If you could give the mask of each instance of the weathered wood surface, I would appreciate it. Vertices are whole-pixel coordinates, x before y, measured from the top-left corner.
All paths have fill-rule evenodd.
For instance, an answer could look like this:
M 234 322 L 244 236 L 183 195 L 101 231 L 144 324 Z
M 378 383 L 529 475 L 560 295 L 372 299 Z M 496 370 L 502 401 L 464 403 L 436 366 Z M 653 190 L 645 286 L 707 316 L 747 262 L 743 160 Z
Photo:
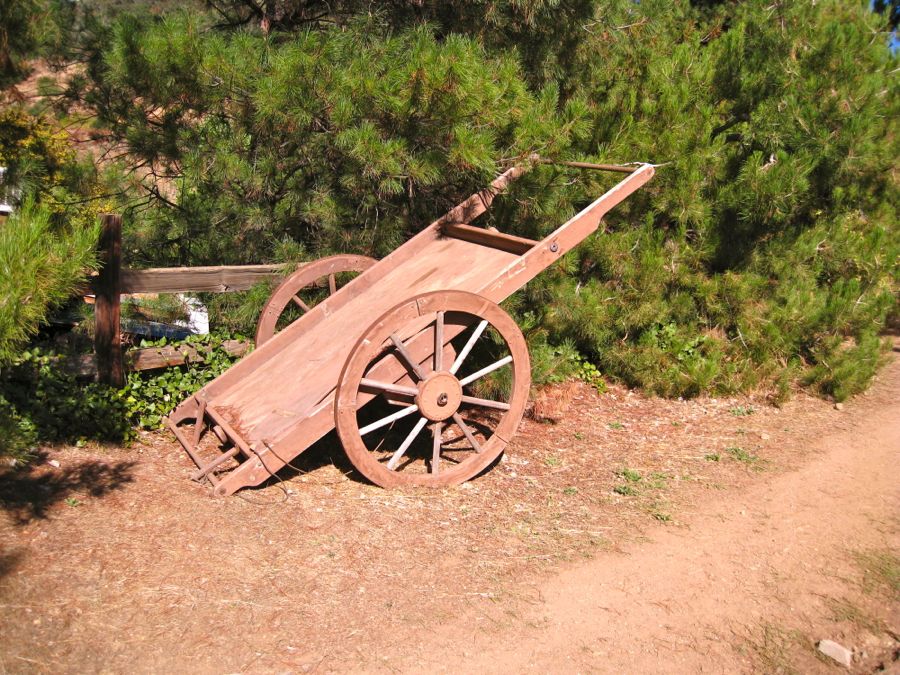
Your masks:
M 645 165 L 640 164 L 621 165 L 611 164 L 603 164 L 575 161 L 564 161 L 548 159 L 537 159 L 538 163 L 584 169 L 625 173 L 634 173 Z
M 124 353 L 123 361 L 125 370 L 130 371 L 145 371 L 181 365 L 199 360 L 210 351 L 203 345 L 181 344 L 176 346 L 155 347 L 136 349 L 131 350 Z M 79 377 L 94 377 L 97 373 L 97 361 L 94 355 L 84 355 L 65 364 L 67 368 Z M 231 356 L 240 357 L 247 353 L 253 345 L 251 341 L 229 340 L 222 343 L 222 349 Z
M 494 248 L 511 253 L 522 255 L 538 244 L 539 242 L 525 238 L 479 227 L 463 224 L 447 224 L 442 229 L 443 233 L 447 236 Z
M 252 461 L 245 461 L 221 480 L 216 493 L 229 494 L 243 486 L 259 484 L 334 427 L 333 394 L 345 362 L 366 328 L 388 309 L 416 295 L 437 290 L 468 291 L 500 303 L 596 230 L 603 215 L 653 177 L 653 166 L 644 165 L 538 243 L 518 242 L 521 254 L 495 247 L 499 241 L 510 244 L 510 236 L 479 236 L 480 242 L 446 236 L 445 227 L 464 224 L 485 211 L 496 194 L 525 169 L 518 167 L 497 178 L 488 189 L 476 193 L 275 336 L 177 408 L 169 418 L 173 425 L 195 418 L 202 400 L 213 406 L 253 450 Z M 415 336 L 402 332 L 399 339 Z
M 120 323 L 121 267 L 121 234 L 122 220 L 120 216 L 106 213 L 102 217 L 99 247 L 99 256 L 102 266 L 96 279 L 95 328 L 95 349 L 98 378 L 101 382 L 120 387 L 124 384 L 124 372 L 121 345 Z
M 258 353 L 278 341 L 278 355 L 254 359 L 250 366 L 231 370 L 228 377 L 222 377 L 206 388 L 219 409 L 235 415 L 234 422 L 248 433 L 247 442 L 274 439 L 301 420 L 334 390 L 340 373 L 353 347 L 364 331 L 387 310 L 413 295 L 448 288 L 476 292 L 493 278 L 495 271 L 502 270 L 517 259 L 516 254 L 454 238 L 439 238 L 440 232 L 432 229 L 429 241 L 422 240 L 416 254 L 396 266 L 373 267 L 316 308 L 323 306 L 357 284 L 369 288 L 341 307 L 340 311 L 326 312 L 316 320 L 307 321 L 309 313 L 261 346 Z M 383 275 L 375 284 L 369 274 L 379 268 Z M 292 339 L 280 341 L 279 336 L 286 331 Z
M 159 293 L 196 292 L 227 292 L 247 290 L 259 282 L 279 277 L 289 265 L 277 264 L 258 265 L 156 268 L 138 270 L 134 269 L 122 269 L 121 274 L 122 293 Z

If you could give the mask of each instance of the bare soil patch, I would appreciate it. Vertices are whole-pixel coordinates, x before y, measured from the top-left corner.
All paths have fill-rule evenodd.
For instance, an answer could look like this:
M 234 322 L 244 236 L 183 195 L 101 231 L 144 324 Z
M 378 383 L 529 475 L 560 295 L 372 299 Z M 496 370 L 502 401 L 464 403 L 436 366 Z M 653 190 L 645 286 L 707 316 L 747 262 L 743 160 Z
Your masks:
M 815 439 L 866 428 L 867 420 L 897 409 L 900 367 L 889 365 L 871 393 L 838 410 L 827 402 L 799 395 L 782 410 L 769 406 L 762 397 L 676 401 L 651 399 L 617 386 L 601 396 L 585 385 L 566 385 L 555 397 L 565 403 L 550 422 L 525 421 L 502 461 L 475 481 L 453 490 L 383 490 L 365 483 L 352 472 L 333 438 L 302 455 L 299 473 L 240 498 L 214 499 L 186 479 L 192 465 L 166 433 L 148 434 L 130 448 L 48 448 L 40 466 L 0 477 L 3 511 L 0 567 L 0 670 L 11 672 L 143 672 L 170 669 L 203 672 L 291 672 L 418 669 L 438 658 L 451 671 L 468 650 L 483 647 L 459 626 L 469 626 L 497 641 L 528 634 L 533 608 L 545 608 L 547 592 L 562 569 L 574 574 L 585 565 L 614 563 L 626 570 L 628 557 L 666 536 L 668 564 L 678 565 L 677 551 L 706 509 L 799 472 L 819 456 Z M 890 630 L 896 632 L 896 600 L 883 590 L 863 591 L 866 570 L 853 556 L 897 555 L 897 519 L 880 523 L 861 549 L 848 540 L 840 571 L 860 593 L 835 595 L 832 615 L 844 617 L 846 635 L 860 636 L 860 614 L 875 627 L 865 667 L 888 658 Z M 787 668 L 796 662 L 794 631 L 809 627 L 755 621 L 733 623 L 728 648 L 710 652 L 713 670 L 728 664 Z M 558 646 L 544 668 L 603 670 L 605 661 L 574 660 Z M 728 546 L 731 522 L 709 533 Z M 764 521 L 743 535 L 767 537 Z M 738 559 L 732 564 L 759 565 L 766 561 Z M 813 663 L 830 669 L 804 646 Z M 785 645 L 780 651 L 766 648 L 766 641 Z M 873 523 L 858 522 L 860 533 Z

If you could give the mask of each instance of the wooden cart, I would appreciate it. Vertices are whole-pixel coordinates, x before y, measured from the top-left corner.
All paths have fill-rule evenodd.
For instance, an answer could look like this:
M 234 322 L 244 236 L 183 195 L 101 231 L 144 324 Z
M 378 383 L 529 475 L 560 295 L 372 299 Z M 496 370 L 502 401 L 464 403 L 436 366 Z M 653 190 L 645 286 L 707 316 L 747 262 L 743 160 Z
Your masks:
M 385 487 L 407 484 L 433 486 L 456 485 L 480 473 L 500 455 L 522 419 L 530 389 L 530 362 L 524 337 L 515 322 L 497 305 L 595 231 L 604 215 L 655 175 L 652 164 L 613 166 L 567 163 L 571 166 L 617 171 L 627 174 L 624 179 L 540 242 L 469 225 L 489 207 L 495 196 L 529 168 L 514 166 L 494 180 L 488 188 L 469 197 L 381 261 L 355 256 L 334 256 L 303 267 L 275 291 L 260 321 L 258 348 L 176 408 L 166 421 L 197 467 L 191 478 L 210 481 L 216 495 L 229 495 L 243 487 L 261 484 L 334 428 L 353 465 L 372 482 Z M 328 295 L 314 306 L 303 299 L 300 290 L 319 282 Z M 277 332 L 277 319 L 287 305 L 298 307 L 303 316 Z M 347 272 L 360 274 L 338 289 Z

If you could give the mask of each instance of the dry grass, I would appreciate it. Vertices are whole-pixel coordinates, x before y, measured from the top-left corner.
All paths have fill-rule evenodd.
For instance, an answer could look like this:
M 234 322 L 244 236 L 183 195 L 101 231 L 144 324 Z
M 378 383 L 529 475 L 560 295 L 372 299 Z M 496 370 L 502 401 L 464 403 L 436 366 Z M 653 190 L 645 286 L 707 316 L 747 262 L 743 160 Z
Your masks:
M 778 467 L 792 463 L 791 440 L 837 414 L 826 403 L 801 397 L 784 412 L 753 398 L 683 401 L 651 399 L 615 386 L 604 396 L 581 384 L 558 392 L 565 409 L 551 420 L 552 402 L 539 416 L 544 422 L 525 421 L 503 460 L 479 478 L 456 489 L 384 491 L 359 480 L 332 439 L 301 456 L 301 473 L 239 498 L 216 500 L 185 479 L 192 466 L 177 446 L 165 433 L 149 434 L 133 448 L 59 448 L 46 457 L 60 462 L 60 468 L 44 465 L 17 480 L 30 480 L 41 506 L 32 510 L 10 509 L 2 527 L 3 553 L 0 586 L 3 619 L 0 666 L 13 670 L 25 667 L 18 657 L 41 662 L 33 670 L 109 670 L 191 668 L 202 671 L 321 671 L 376 667 L 380 647 L 411 639 L 407 629 L 472 611 L 485 630 L 497 630 L 515 609 L 537 601 L 540 576 L 562 564 L 643 537 L 649 528 L 678 526 L 679 511 L 712 490 L 762 479 L 725 451 L 738 445 Z M 79 477 L 78 466 L 91 463 L 109 467 L 65 483 L 65 495 L 53 492 L 54 476 L 63 471 Z M 641 475 L 632 494 L 616 494 L 625 467 Z M 753 406 L 754 414 L 736 419 L 729 409 Z M 110 475 L 117 475 L 116 486 L 100 485 Z
M 868 550 L 856 552 L 854 557 L 863 573 L 862 585 L 865 591 L 869 593 L 881 593 L 886 597 L 896 602 L 900 601 L 900 557 L 894 551 L 886 550 Z

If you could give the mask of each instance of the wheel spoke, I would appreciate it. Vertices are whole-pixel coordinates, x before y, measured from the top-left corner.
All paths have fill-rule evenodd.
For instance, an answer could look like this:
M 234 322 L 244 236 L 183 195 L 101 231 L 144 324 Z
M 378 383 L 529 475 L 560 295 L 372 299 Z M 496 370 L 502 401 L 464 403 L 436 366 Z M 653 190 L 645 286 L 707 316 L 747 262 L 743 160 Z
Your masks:
M 460 380 L 460 385 L 465 386 L 490 373 L 512 362 L 513 356 L 509 355 Z
M 392 383 L 383 382 L 366 378 L 362 378 L 360 382 L 360 386 L 365 388 L 378 390 L 379 392 L 413 396 L 417 395 L 418 390 L 415 388 Z
M 481 336 L 488 324 L 488 320 L 482 320 L 478 325 L 462 350 L 457 357 L 450 369 L 450 373 L 455 374 L 478 340 Z
M 359 429 L 359 435 L 363 436 L 373 431 L 383 427 L 393 422 L 416 412 L 418 409 L 417 405 L 413 404 L 413 405 L 408 406 L 397 412 L 387 416 L 377 421 L 363 427 Z
M 308 304 L 303 301 L 299 296 L 295 294 L 291 298 L 293 302 L 299 306 L 304 312 L 309 312 L 311 308 Z
M 510 405 L 506 402 L 484 399 L 468 396 L 462 396 L 462 402 L 472 405 L 499 410 L 510 410 Z
M 401 445 L 395 452 L 387 463 L 387 468 L 394 470 L 397 464 L 403 456 L 404 454 L 427 423 L 428 420 L 424 417 L 421 417 L 412 430 Z
M 398 354 L 401 358 L 400 359 L 409 370 L 420 380 L 425 379 L 425 376 L 418 364 L 417 365 L 403 343 L 399 338 L 396 333 L 391 333 L 390 339 L 394 345 Z
M 431 473 L 436 476 L 439 472 L 440 454 L 442 437 L 443 423 L 441 422 L 436 422 L 433 426 L 432 432 L 433 434 L 433 445 L 431 469 Z
M 476 453 L 480 453 L 482 450 L 480 445 L 469 428 L 465 423 L 457 411 L 452 417 L 454 421 L 460 428 L 468 441 Z
M 328 277 L 329 294 L 332 295 L 337 291 L 336 283 L 336 278 L 334 273 L 330 273 Z
M 443 367 L 443 355 L 444 311 L 438 311 L 435 321 L 434 332 L 435 336 L 434 345 L 434 371 L 437 372 L 441 371 Z

